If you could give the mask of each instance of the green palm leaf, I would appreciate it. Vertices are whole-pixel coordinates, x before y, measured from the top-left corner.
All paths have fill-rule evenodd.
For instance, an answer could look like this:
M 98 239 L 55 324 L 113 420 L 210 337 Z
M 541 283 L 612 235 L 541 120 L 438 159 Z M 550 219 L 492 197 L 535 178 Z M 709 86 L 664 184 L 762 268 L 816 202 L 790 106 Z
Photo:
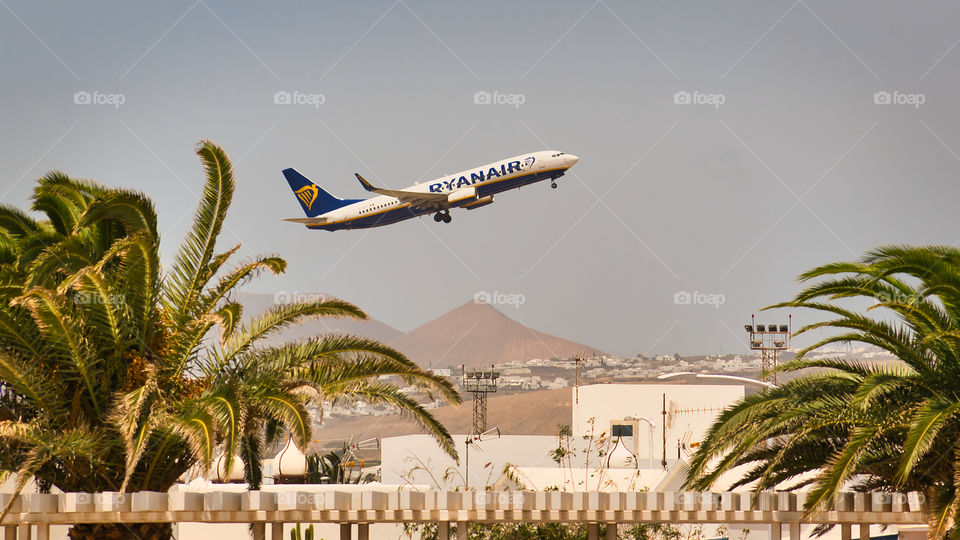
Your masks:
M 176 257 L 168 281 L 165 285 L 166 302 L 174 319 L 178 321 L 187 321 L 193 316 L 204 286 L 209 278 L 208 266 L 213 256 L 217 239 L 223 226 L 235 187 L 232 165 L 221 148 L 208 141 L 202 141 L 196 151 L 203 162 L 207 180 L 204 186 L 202 198 L 196 212 L 193 224 Z
M 350 336 L 318 336 L 305 342 L 264 348 L 264 340 L 305 319 L 319 316 L 367 318 L 357 306 L 337 300 L 279 306 L 247 321 L 233 292 L 263 272 L 280 274 L 287 263 L 277 256 L 256 257 L 229 270 L 226 266 L 240 245 L 218 253 L 215 248 L 235 189 L 232 166 L 221 148 L 205 140 L 197 149 L 207 176 L 194 219 L 168 273 L 161 271 L 157 218 L 152 201 L 144 195 L 50 172 L 37 182 L 31 207 L 45 216 L 40 220 L 12 206 L 0 205 L 0 398 L 0 476 L 19 472 L 20 483 L 32 478 L 65 491 L 142 490 L 165 491 L 193 466 L 208 471 L 217 452 L 225 452 L 226 466 L 239 452 L 249 486 L 258 487 L 262 473 L 259 461 L 263 450 L 286 430 L 305 448 L 315 421 L 309 410 L 327 400 L 363 399 L 392 405 L 421 424 L 450 453 L 454 449 L 448 432 L 415 400 L 377 378 L 388 374 L 455 403 L 461 399 L 449 381 L 423 370 L 398 351 L 378 342 Z M 208 339 L 214 326 L 219 327 L 221 343 Z
M 781 366 L 779 370 L 801 375 L 775 389 L 748 396 L 720 415 L 693 458 L 686 482 L 697 489 L 708 489 L 722 474 L 739 465 L 751 466 L 738 484 L 752 483 L 759 489 L 810 488 L 804 507 L 808 513 L 822 508 L 843 489 L 921 491 L 928 497 L 931 533 L 941 538 L 948 530 L 960 531 L 955 525 L 960 504 L 960 454 L 955 447 L 960 431 L 960 313 L 960 250 L 951 246 L 883 246 L 868 253 L 861 261 L 824 264 L 801 275 L 801 281 L 813 281 L 792 300 L 771 306 L 807 309 L 830 315 L 828 319 L 802 327 L 797 335 L 813 330 L 834 332 L 799 351 L 796 359 Z M 894 364 L 840 359 L 806 359 L 807 354 L 827 344 L 857 342 L 879 347 L 900 360 Z M 873 304 L 861 313 L 836 303 L 849 298 L 868 300 Z

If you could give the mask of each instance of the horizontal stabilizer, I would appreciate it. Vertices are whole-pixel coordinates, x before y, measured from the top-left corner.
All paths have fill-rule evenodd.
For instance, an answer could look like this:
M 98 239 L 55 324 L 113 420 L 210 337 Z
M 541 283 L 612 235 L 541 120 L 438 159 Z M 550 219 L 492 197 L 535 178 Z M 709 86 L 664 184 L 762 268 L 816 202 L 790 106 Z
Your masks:
M 314 218 L 287 218 L 282 220 L 288 222 L 301 223 L 307 225 L 317 225 L 325 223 L 329 220 L 324 217 L 318 217 Z

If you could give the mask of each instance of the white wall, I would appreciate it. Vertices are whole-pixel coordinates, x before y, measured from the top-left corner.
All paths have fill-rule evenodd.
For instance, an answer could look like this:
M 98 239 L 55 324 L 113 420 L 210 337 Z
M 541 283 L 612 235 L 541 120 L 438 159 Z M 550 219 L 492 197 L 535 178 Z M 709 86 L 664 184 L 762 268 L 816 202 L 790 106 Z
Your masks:
M 665 394 L 667 411 L 666 450 L 668 463 L 673 463 L 677 458 L 677 441 L 700 441 L 721 410 L 744 396 L 744 387 L 739 385 L 622 384 L 599 384 L 579 387 L 579 401 L 576 388 L 572 388 L 572 429 L 576 438 L 590 432 L 590 419 L 595 418 L 595 433 L 609 432 L 610 421 L 631 416 L 648 418 L 655 423 L 654 434 L 654 457 L 657 462 L 661 459 L 663 446 L 663 399 Z M 642 421 L 638 435 L 637 456 L 642 467 L 649 459 L 649 436 L 646 424 Z
M 677 460 L 677 442 L 683 440 L 689 442 L 699 441 L 721 409 L 744 397 L 744 387 L 735 385 L 613 384 L 580 386 L 577 404 L 577 388 L 572 388 L 573 404 L 570 417 L 557 419 L 557 424 L 570 422 L 573 432 L 572 444 L 578 456 L 571 461 L 572 467 L 583 467 L 586 455 L 584 436 L 590 433 L 589 419 L 595 418 L 594 435 L 609 434 L 610 420 L 633 416 L 649 418 L 656 425 L 653 430 L 654 468 L 659 469 L 662 455 L 663 395 L 667 397 L 667 461 L 670 466 Z M 452 488 L 464 486 L 466 435 L 455 435 L 454 440 L 461 459 L 460 465 L 446 456 L 433 440 L 424 434 L 386 438 L 382 442 L 382 482 L 392 484 L 402 484 L 412 478 L 415 483 Z M 558 445 L 556 436 L 505 435 L 498 439 L 471 445 L 470 458 L 470 486 L 478 489 L 497 480 L 508 463 L 522 467 L 556 468 L 548 453 Z M 637 455 L 640 466 L 645 469 L 650 461 L 650 433 L 645 422 L 641 422 L 637 434 Z
M 453 435 L 460 458 L 459 464 L 445 454 L 431 437 L 426 435 L 411 435 L 386 438 L 381 441 L 382 471 L 382 481 L 387 484 L 406 484 L 411 477 L 414 483 L 451 489 L 464 486 L 466 455 L 465 442 L 468 436 L 461 434 Z M 555 436 L 506 435 L 498 439 L 472 444 L 469 457 L 470 472 L 469 477 L 471 487 L 479 489 L 498 480 L 506 464 L 546 467 L 555 466 L 548 453 L 558 445 Z M 424 470 L 414 470 L 419 467 L 429 469 L 429 473 Z

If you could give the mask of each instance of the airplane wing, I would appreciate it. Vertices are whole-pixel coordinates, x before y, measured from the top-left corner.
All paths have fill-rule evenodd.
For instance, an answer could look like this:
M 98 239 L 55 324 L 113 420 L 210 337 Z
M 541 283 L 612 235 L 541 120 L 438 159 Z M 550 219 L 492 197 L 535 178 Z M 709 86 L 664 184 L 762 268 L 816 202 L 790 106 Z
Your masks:
M 381 188 L 374 186 L 367 181 L 358 173 L 354 174 L 366 190 L 371 192 L 396 198 L 415 207 L 435 209 L 449 208 L 449 198 L 447 193 L 421 192 L 401 190 L 392 190 Z

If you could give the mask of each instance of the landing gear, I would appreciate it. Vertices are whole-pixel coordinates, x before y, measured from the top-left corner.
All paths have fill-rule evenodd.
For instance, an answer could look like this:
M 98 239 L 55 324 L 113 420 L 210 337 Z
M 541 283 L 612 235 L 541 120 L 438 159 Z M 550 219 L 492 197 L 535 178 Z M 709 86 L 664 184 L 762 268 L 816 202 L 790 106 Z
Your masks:
M 559 177 L 563 176 L 565 171 L 560 171 L 559 173 L 554 176 L 551 177 L 551 188 L 555 190 L 558 186 L 556 182 L 556 181 Z
M 434 221 L 439 222 L 443 221 L 445 223 L 449 223 L 452 221 L 452 217 L 451 217 L 448 209 L 443 211 L 438 211 L 434 216 Z

